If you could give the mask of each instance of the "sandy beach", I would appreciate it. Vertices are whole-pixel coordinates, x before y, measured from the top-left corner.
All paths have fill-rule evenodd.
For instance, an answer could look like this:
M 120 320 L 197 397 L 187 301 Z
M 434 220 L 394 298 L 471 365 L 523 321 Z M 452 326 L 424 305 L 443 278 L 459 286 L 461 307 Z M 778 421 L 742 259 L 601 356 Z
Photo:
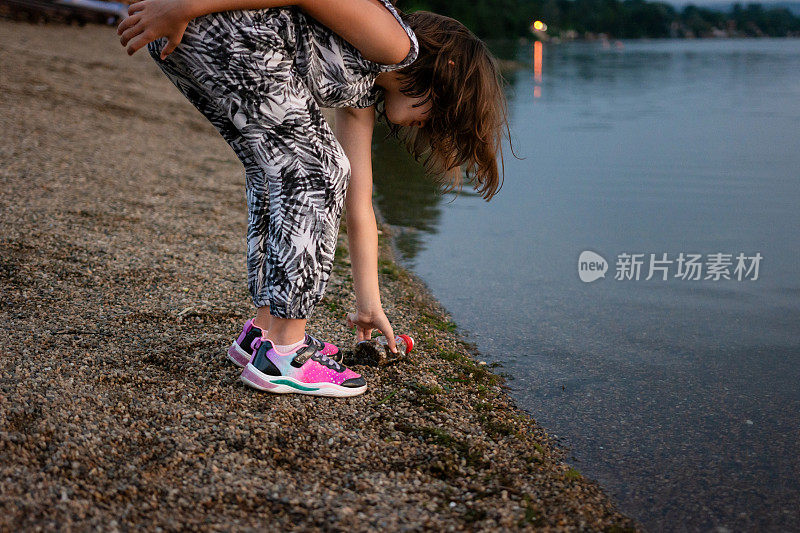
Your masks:
M 632 531 L 642 528 L 620 513 L 598 485 L 571 467 L 564 453 L 530 415 L 517 408 L 503 387 L 503 378 L 481 363 L 475 349 L 458 336 L 446 311 L 431 297 L 422 282 L 393 262 L 387 227 L 381 232 L 381 286 L 384 308 L 397 333 L 412 333 L 418 344 L 402 363 L 386 367 L 354 366 L 367 380 L 370 389 L 360 396 L 343 400 L 263 393 L 245 387 L 224 352 L 253 312 L 246 287 L 244 170 L 233 152 L 206 119 L 174 88 L 143 49 L 128 57 L 112 26 L 37 25 L 0 19 L 1 90 L 0 125 L 0 318 L 4 325 L 0 334 L 0 530 L 184 530 L 421 530 L 444 531 L 510 529 Z M 344 313 L 355 310 L 344 223 L 334 271 L 325 298 L 308 323 L 308 332 L 351 351 L 355 335 L 345 327 Z

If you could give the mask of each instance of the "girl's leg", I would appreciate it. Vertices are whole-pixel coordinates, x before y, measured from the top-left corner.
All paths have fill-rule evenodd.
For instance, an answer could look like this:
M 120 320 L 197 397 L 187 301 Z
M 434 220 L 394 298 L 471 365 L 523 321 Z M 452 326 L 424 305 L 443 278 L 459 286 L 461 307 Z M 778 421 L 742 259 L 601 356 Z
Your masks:
M 270 330 L 271 326 L 271 320 L 272 318 L 269 311 L 269 306 L 265 305 L 257 308 L 257 312 L 253 324 L 257 327 L 262 330 L 264 336 L 266 336 Z
M 271 316 L 283 319 L 307 319 L 323 295 L 331 272 L 338 230 L 350 169 L 349 162 L 332 132 L 324 133 L 329 128 L 315 104 L 292 109 L 297 121 L 274 128 L 265 127 L 257 113 L 244 112 L 247 121 L 243 134 L 252 144 L 255 153 L 268 155 L 262 161 L 267 174 L 266 192 L 254 187 L 248 191 L 251 203 L 258 207 L 258 197 L 268 197 L 265 216 L 260 208 L 252 210 L 258 217 L 251 220 L 249 235 L 250 241 L 266 239 L 268 286 L 267 299 L 256 303 L 269 304 Z M 271 332 L 275 333 L 276 320 L 272 319 Z M 283 99 L 284 105 L 289 105 L 289 99 Z M 301 95 L 302 87 L 294 87 Z
M 262 100 L 254 102 L 241 100 L 232 111 L 237 126 L 249 143 L 266 174 L 266 192 L 257 187 L 248 191 L 249 199 L 257 205 L 259 198 L 267 197 L 268 216 L 251 226 L 253 238 L 267 236 L 268 284 L 270 288 L 268 302 L 272 316 L 285 319 L 307 319 L 324 294 L 332 267 L 337 235 L 350 171 L 349 160 L 302 80 L 293 74 L 269 84 Z M 270 331 L 276 327 L 274 319 Z M 270 76 L 269 70 L 261 75 Z
M 250 284 L 252 297 L 257 307 L 269 306 L 271 315 L 283 319 L 307 319 L 323 295 L 331 272 L 337 236 L 350 170 L 347 157 L 305 84 L 294 70 L 292 42 L 275 39 L 276 32 L 271 19 L 251 20 L 252 11 L 231 11 L 194 19 L 188 28 L 183 41 L 167 59 L 174 55 L 187 65 L 187 71 L 239 132 L 261 172 L 253 172 L 246 183 L 249 213 L 248 248 L 264 250 L 266 269 L 250 269 L 257 282 Z M 288 326 L 288 332 L 299 326 Z
M 273 316 L 271 319 L 271 328 L 269 332 L 269 338 L 275 344 L 280 346 L 291 345 L 304 340 L 307 321 L 306 319 L 288 319 L 278 318 Z
M 148 50 L 150 54 L 167 77 L 190 102 L 208 119 L 234 151 L 244 166 L 246 183 L 264 182 L 264 172 L 257 162 L 254 154 L 234 124 L 207 93 L 205 88 L 190 71 L 185 58 L 179 54 L 173 53 L 164 60 L 159 59 L 164 44 L 163 40 L 148 43 Z M 247 247 L 248 285 L 252 294 L 258 294 L 266 290 L 267 268 L 264 239 L 252 239 L 248 236 L 246 240 Z M 258 307 L 253 324 L 261 330 L 264 337 L 270 331 L 271 317 L 268 304 L 264 303 Z M 249 209 L 251 224 L 256 224 L 266 216 L 266 209 L 259 210 Z M 267 298 L 261 296 L 260 301 L 264 302 Z
M 260 278 L 250 285 L 256 307 L 268 306 L 273 317 L 285 319 L 308 319 L 325 291 L 332 267 L 341 214 L 350 174 L 349 160 L 305 83 L 294 69 L 295 45 L 292 39 L 283 40 L 282 35 L 291 35 L 283 11 L 229 11 L 202 18 L 196 26 L 190 26 L 189 46 L 182 51 L 183 41 L 172 54 L 181 51 L 188 56 L 190 67 L 240 133 L 262 171 L 253 173 L 246 186 L 250 216 L 248 231 L 249 249 L 264 250 L 267 268 L 250 270 Z M 266 15 L 262 20 L 252 19 L 256 13 Z

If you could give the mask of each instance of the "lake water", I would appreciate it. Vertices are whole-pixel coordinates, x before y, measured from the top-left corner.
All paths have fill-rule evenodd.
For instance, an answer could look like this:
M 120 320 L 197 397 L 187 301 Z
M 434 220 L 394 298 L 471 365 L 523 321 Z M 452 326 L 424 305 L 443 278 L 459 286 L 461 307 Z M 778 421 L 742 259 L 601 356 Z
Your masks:
M 387 222 L 398 230 L 397 247 L 402 262 L 419 274 L 487 361 L 501 363 L 517 403 L 571 450 L 573 467 L 602 484 L 623 510 L 654 530 L 797 529 L 800 520 L 800 95 L 800 39 L 624 41 L 605 48 L 601 43 L 571 43 L 518 46 L 512 53 L 530 67 L 507 75 L 512 142 L 518 161 L 504 143 L 505 183 L 490 203 L 472 194 L 436 196 L 434 187 L 402 149 L 376 134 L 376 200 Z M 586 249 L 602 256 L 609 266 L 604 278 L 584 283 L 578 275 L 578 257 Z M 680 254 L 700 254 L 701 280 L 680 277 L 676 260 Z M 617 262 L 627 254 L 644 254 L 641 274 L 616 279 Z M 752 269 L 738 281 L 735 271 L 737 255 L 761 256 L 757 280 Z M 666 281 L 660 273 L 647 280 L 651 254 L 669 261 Z M 727 280 L 708 269 L 716 253 L 731 261 Z

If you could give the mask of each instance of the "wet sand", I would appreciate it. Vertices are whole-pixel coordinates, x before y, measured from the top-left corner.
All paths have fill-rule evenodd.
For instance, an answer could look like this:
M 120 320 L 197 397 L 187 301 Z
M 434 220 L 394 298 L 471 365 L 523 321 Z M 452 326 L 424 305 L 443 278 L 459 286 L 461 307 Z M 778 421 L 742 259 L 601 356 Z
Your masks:
M 245 387 L 224 352 L 252 312 L 246 287 L 244 170 L 229 146 L 163 75 L 144 49 L 127 57 L 112 26 L 37 25 L 0 19 L 1 91 L 0 206 L 0 347 L 0 530 L 75 529 L 177 529 L 480 530 L 520 528 L 617 531 L 641 527 L 618 512 L 601 488 L 565 463 L 565 452 L 506 395 L 502 378 L 477 361 L 473 347 L 457 336 L 447 314 L 416 277 L 392 262 L 388 228 L 381 234 L 381 286 L 383 305 L 397 333 L 410 332 L 419 343 L 408 359 L 389 367 L 354 366 L 370 384 L 367 393 L 347 400 L 263 393 Z M 324 300 L 309 321 L 308 331 L 351 351 L 354 339 L 343 318 L 354 306 L 344 223 L 334 271 Z

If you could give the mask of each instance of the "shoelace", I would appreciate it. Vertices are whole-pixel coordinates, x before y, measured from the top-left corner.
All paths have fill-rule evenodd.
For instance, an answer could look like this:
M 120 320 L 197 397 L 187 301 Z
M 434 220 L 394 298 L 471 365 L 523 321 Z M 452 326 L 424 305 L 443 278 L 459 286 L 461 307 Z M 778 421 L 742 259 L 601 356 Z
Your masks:
M 325 343 L 321 341 L 320 341 L 311 335 L 309 333 L 308 336 L 312 343 L 313 343 L 318 346 L 320 346 L 320 350 L 324 350 L 325 348 Z
M 326 343 L 318 340 L 310 334 L 307 334 L 311 343 L 321 347 L 315 351 L 321 352 L 326 349 Z M 328 357 L 334 361 L 334 362 L 339 363 L 334 357 L 341 359 L 342 356 L 341 351 L 339 351 L 331 356 Z M 326 355 L 321 353 L 320 353 L 320 355 Z
M 327 356 L 324 354 L 318 352 L 321 360 L 324 363 L 328 362 L 328 361 L 334 364 L 336 370 L 340 372 L 340 364 Z
M 309 334 L 307 334 L 308 338 L 312 344 L 318 345 L 323 347 L 324 350 L 324 343 L 321 342 L 316 339 L 316 338 Z

